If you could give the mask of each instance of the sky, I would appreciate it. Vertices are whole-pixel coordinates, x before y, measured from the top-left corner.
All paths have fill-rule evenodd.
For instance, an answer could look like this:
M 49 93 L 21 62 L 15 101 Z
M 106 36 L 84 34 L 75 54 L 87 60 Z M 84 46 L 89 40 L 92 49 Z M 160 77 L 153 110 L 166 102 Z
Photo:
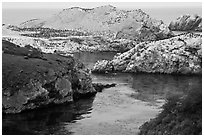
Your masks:
M 171 21 L 184 14 L 195 14 L 202 15 L 202 3 L 200 2 L 105 2 L 52 2 L 3 2 L 2 5 L 2 23 L 8 24 L 17 25 L 23 22 L 31 19 L 42 18 L 46 18 L 58 13 L 59 12 L 64 9 L 72 7 L 93 8 L 105 5 L 111 5 L 116 7 L 120 9 L 141 9 L 152 17 L 157 19 L 161 19 L 162 20 L 167 24 Z
M 195 7 L 201 8 L 201 3 L 197 2 L 134 2 L 107 2 L 109 3 L 101 2 L 66 2 L 68 3 L 62 2 L 3 2 L 2 4 L 2 8 L 5 9 L 46 9 L 63 9 L 76 6 L 86 8 L 92 8 L 109 4 L 117 7 L 118 8 L 126 9 L 137 8 L 170 8 L 168 7 L 174 8 L 191 7 Z

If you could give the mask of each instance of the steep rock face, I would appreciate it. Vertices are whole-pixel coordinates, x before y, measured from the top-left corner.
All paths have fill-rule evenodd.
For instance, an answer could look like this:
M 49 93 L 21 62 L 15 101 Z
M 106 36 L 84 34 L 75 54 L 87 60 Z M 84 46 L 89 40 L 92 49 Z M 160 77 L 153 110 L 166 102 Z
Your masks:
M 201 17 L 197 15 L 183 15 L 179 17 L 176 20 L 171 22 L 169 26 L 170 31 L 171 30 L 180 31 L 202 31 L 202 17 Z
M 85 69 L 83 64 L 77 61 L 70 56 L 65 57 L 53 54 L 43 54 L 38 50 L 32 47 L 27 46 L 25 47 L 20 47 L 4 40 L 2 43 L 3 47 L 2 64 L 2 103 L 3 113 L 18 113 L 25 110 L 33 109 L 51 104 L 58 104 L 72 101 L 79 96 L 93 95 L 96 92 L 92 85 L 92 81 L 90 76 L 87 70 Z
M 112 37 L 120 38 L 135 39 L 139 41 L 151 40 L 162 39 L 167 38 L 174 34 L 170 31 L 162 21 L 158 20 L 152 18 L 141 10 L 140 9 L 136 10 L 132 10 L 130 11 L 117 9 L 117 8 L 110 5 L 106 5 L 108 6 L 103 6 L 91 9 L 85 9 L 77 7 L 65 9 L 58 14 L 53 16 L 48 19 L 44 20 L 33 20 L 24 22 L 20 24 L 20 27 L 45 27 L 59 29 L 68 29 L 79 30 L 87 32 L 90 32 L 94 34 Z M 147 36 L 144 39 L 140 34 L 140 33 Z M 134 38 L 137 36 L 139 38 Z
M 144 42 L 137 45 L 132 49 L 122 54 L 116 55 L 113 60 L 109 61 L 105 60 L 99 61 L 94 66 L 93 72 L 111 72 L 115 71 L 130 72 L 137 72 L 160 73 L 166 73 L 171 74 L 169 73 L 186 74 L 202 74 L 202 48 L 201 50 L 202 42 L 202 36 L 198 34 L 188 33 L 168 39 L 151 42 Z

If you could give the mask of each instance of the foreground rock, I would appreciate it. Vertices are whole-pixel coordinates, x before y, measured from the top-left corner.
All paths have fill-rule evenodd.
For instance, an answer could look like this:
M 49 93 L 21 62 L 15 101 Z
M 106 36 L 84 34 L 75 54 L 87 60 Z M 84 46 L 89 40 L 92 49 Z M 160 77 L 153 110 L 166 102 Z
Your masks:
M 183 97 L 174 96 L 168 99 L 166 104 L 163 105 L 163 110 L 156 118 L 152 119 L 148 122 L 144 123 L 140 128 L 140 134 L 145 135 L 202 135 L 202 90 L 201 88 L 199 89 L 190 91 L 188 94 Z
M 173 74 L 171 73 L 180 74 L 202 74 L 202 48 L 201 50 L 202 42 L 202 36 L 198 34 L 188 33 L 168 39 L 151 42 L 144 42 L 137 45 L 132 49 L 122 54 L 117 55 L 110 61 L 106 60 L 98 61 L 94 67 L 93 72 L 97 72 L 104 73 L 117 71 L 124 72 L 132 72 L 136 73 L 137 72 L 158 73 L 162 73 Z
M 2 43 L 2 48 L 3 52 L 2 57 L 2 107 L 3 113 L 18 113 L 25 110 L 32 109 L 45 106 L 51 104 L 59 104 L 72 101 L 76 98 L 81 97 L 85 97 L 93 95 L 97 92 L 93 87 L 91 78 L 88 72 L 85 68 L 83 64 L 77 61 L 70 56 L 65 57 L 54 54 L 44 54 L 40 51 L 32 47 L 28 46 L 24 47 L 20 47 L 4 40 Z
M 93 86 L 97 92 L 103 92 L 101 91 L 105 88 L 109 88 L 114 87 L 117 85 L 115 83 L 109 84 L 95 83 L 93 83 Z
M 169 29 L 173 31 L 200 31 L 201 33 L 202 29 L 202 17 L 201 17 L 197 15 L 185 15 L 178 17 L 176 20 L 171 22 L 169 26 Z
M 135 40 L 138 42 L 152 40 L 164 39 L 172 36 L 172 32 L 168 28 L 161 20 L 157 20 L 152 18 L 147 14 L 140 9 L 134 10 L 121 10 L 114 7 L 110 5 L 98 7 L 91 9 L 86 9 L 78 7 L 74 7 L 66 9 L 54 15 L 47 19 L 34 19 L 21 23 L 20 26 L 22 28 L 52 28 L 60 30 L 64 30 L 68 29 L 81 31 L 85 33 L 87 32 L 98 36 L 104 36 L 110 38 L 128 39 Z

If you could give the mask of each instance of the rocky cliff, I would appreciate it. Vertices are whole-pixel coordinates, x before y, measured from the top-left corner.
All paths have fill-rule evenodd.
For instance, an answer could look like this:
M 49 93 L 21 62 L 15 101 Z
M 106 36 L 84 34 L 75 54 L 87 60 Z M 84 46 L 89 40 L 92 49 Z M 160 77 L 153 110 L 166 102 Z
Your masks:
M 161 20 L 157 20 L 152 18 L 140 9 L 136 10 L 121 10 L 109 5 L 106 6 L 103 6 L 91 9 L 87 9 L 76 7 L 65 9 L 59 13 L 53 16 L 48 19 L 36 19 L 24 22 L 20 24 L 20 27 L 25 28 L 40 27 L 44 27 L 58 29 L 63 29 L 61 30 L 68 29 L 79 30 L 85 32 L 90 32 L 93 34 L 101 35 L 114 38 L 119 38 L 134 39 L 140 42 L 141 41 L 161 39 L 167 38 L 173 35 L 171 31 L 168 28 Z
M 197 15 L 183 15 L 179 17 L 176 20 L 172 21 L 169 25 L 169 29 L 175 31 L 202 31 L 202 17 L 201 17 Z
M 202 36 L 198 34 L 187 33 L 185 34 L 168 39 L 150 42 L 144 42 L 137 45 L 130 50 L 121 54 L 116 55 L 111 61 L 103 60 L 96 63 L 94 67 L 93 72 L 115 72 L 119 71 L 124 72 L 132 72 L 136 73 L 136 72 L 159 73 L 166 73 L 170 74 L 174 73 L 179 74 L 202 74 L 202 48 L 201 50 L 202 42 Z
M 92 84 L 92 80 L 88 72 L 89 71 L 85 69 L 84 65 L 70 56 L 62 56 L 54 54 L 47 54 L 43 53 L 38 49 L 36 49 L 28 45 L 24 47 L 18 46 L 7 41 L 2 41 L 2 48 L 3 52 L 2 57 L 2 107 L 3 113 L 18 113 L 25 110 L 39 108 L 51 104 L 59 104 L 72 101 L 78 98 L 95 94 L 96 92 Z

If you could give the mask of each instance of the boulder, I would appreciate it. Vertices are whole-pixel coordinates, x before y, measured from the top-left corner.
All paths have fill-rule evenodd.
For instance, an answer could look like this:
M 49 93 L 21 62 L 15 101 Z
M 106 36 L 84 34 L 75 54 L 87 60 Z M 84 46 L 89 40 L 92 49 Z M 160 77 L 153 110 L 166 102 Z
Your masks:
M 97 83 L 93 83 L 93 86 L 97 92 L 103 92 L 101 91 L 105 88 L 109 88 L 114 87 L 117 85 L 115 83 L 109 84 Z
M 94 71 L 97 72 L 103 72 L 101 73 L 105 72 L 108 72 L 113 71 L 114 68 L 110 61 L 106 60 L 99 60 L 101 61 L 97 61 L 94 67 Z

